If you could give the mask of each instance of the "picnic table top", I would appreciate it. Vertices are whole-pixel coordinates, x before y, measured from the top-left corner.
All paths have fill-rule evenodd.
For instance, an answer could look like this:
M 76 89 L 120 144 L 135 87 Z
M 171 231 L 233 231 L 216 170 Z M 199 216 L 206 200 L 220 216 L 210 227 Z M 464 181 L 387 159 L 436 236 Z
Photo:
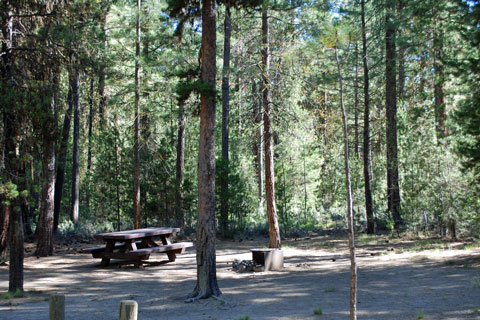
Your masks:
M 180 228 L 164 227 L 149 227 L 151 228 L 146 228 L 113 232 L 103 233 L 97 234 L 93 237 L 100 240 L 117 240 L 138 239 L 149 237 L 163 235 L 167 235 L 175 233 L 180 231 Z

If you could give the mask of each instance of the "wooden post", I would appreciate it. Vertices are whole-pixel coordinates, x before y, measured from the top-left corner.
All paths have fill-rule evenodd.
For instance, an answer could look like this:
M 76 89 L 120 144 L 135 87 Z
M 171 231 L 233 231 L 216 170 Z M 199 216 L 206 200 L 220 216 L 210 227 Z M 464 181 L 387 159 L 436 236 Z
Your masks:
M 65 318 L 65 296 L 63 295 L 52 295 L 50 296 L 49 297 L 49 320 L 64 320 Z
M 138 309 L 138 305 L 136 301 L 132 300 L 124 300 L 120 302 L 119 309 L 119 320 L 137 320 Z

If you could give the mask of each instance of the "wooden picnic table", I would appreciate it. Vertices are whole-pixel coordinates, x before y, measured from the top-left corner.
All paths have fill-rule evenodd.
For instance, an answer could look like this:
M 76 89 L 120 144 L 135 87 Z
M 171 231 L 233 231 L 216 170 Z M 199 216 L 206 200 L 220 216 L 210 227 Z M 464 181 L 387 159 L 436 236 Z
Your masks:
M 171 243 L 171 238 L 174 234 L 180 231 L 180 228 L 164 227 L 151 227 L 147 228 L 113 232 L 101 233 L 94 236 L 96 239 L 105 241 L 106 245 L 93 248 L 87 248 L 82 250 L 83 253 L 91 253 L 94 258 L 101 258 L 101 266 L 108 266 L 111 259 L 117 259 L 133 261 L 138 266 L 144 260 L 148 260 L 151 253 L 162 252 L 167 254 L 169 261 L 174 262 L 177 254 L 183 253 L 187 247 L 192 247 L 194 243 L 188 242 Z M 153 239 L 155 237 L 160 238 L 161 244 L 156 243 Z

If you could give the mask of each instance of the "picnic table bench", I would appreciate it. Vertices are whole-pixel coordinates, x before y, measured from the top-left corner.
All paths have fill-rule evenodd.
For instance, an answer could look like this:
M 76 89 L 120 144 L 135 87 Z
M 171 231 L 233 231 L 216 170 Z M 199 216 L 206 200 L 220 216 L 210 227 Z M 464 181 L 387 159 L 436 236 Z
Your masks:
M 150 254 L 163 252 L 167 254 L 169 261 L 175 261 L 176 255 L 184 252 L 186 248 L 194 246 L 192 242 L 184 242 L 172 243 L 171 238 L 176 232 L 180 231 L 180 228 L 162 227 L 152 227 L 148 228 L 120 231 L 96 234 L 93 238 L 105 241 L 106 245 L 97 247 L 81 249 L 83 253 L 90 253 L 95 258 L 101 258 L 101 266 L 108 266 L 111 259 L 118 259 L 132 261 L 138 266 L 143 261 L 149 259 Z M 158 244 L 152 239 L 159 236 L 162 244 Z

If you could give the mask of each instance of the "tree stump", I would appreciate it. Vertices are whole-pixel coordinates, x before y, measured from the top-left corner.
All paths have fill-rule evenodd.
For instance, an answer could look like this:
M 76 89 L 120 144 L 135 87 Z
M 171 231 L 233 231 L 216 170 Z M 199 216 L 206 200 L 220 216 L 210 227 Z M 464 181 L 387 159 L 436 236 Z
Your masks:
M 137 320 L 138 309 L 138 305 L 136 301 L 132 300 L 124 300 L 120 302 L 119 309 L 119 320 Z
M 49 297 L 49 320 L 64 320 L 65 318 L 65 296 L 63 295 L 52 295 L 50 296 Z

